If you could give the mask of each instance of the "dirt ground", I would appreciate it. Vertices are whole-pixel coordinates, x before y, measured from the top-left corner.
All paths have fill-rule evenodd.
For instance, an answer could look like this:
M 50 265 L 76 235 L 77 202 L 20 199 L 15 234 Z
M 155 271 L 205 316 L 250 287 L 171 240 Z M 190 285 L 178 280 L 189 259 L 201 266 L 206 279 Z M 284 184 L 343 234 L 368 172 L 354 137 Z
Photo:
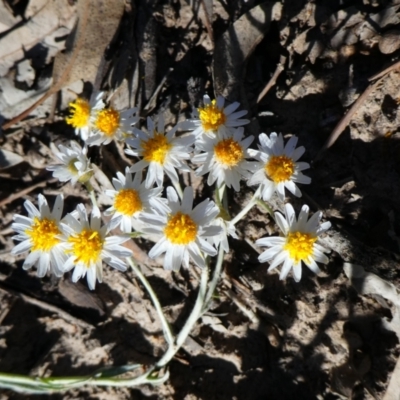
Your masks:
M 103 366 L 137 363 L 149 365 L 162 355 L 166 347 L 159 321 L 147 294 L 131 270 L 123 274 L 104 267 L 104 282 L 89 292 L 85 279 L 73 285 L 68 274 L 61 280 L 36 278 L 34 270 L 22 271 L 23 258 L 12 256 L 12 215 L 26 213 L 22 205 L 27 198 L 35 203 L 40 192 L 52 203 L 59 192 L 65 193 L 67 212 L 81 202 L 90 207 L 90 200 L 81 186 L 62 185 L 44 168 L 55 161 L 51 147 L 77 137 L 65 121 L 69 102 L 81 93 L 88 96 L 93 88 L 106 90 L 116 108 L 140 107 L 142 119 L 162 113 L 169 125 L 190 117 L 192 109 L 201 105 L 203 94 L 222 95 L 249 110 L 248 134 L 279 132 L 286 136 L 295 134 L 306 149 L 303 159 L 311 164 L 312 185 L 302 186 L 303 199 L 289 198 L 296 210 L 307 203 L 314 212 L 320 209 L 333 226 L 322 241 L 331 250 L 329 263 L 318 277 L 304 267 L 302 282 L 280 281 L 278 272 L 267 273 L 268 264 L 259 264 L 255 240 L 268 234 L 277 235 L 278 229 L 265 211 L 256 207 L 237 225 L 240 240 L 230 240 L 231 253 L 225 257 L 223 276 L 212 309 L 197 324 L 186 343 L 169 365 L 170 379 L 162 385 L 133 388 L 83 388 L 55 394 L 31 396 L 36 399 L 271 399 L 400 399 L 400 296 L 399 242 L 400 226 L 400 66 L 400 0 L 351 0 L 284 0 L 280 2 L 188 0 L 121 0 L 110 2 L 101 0 L 0 0 L 0 123 L 4 123 L 0 138 L 0 371 L 41 376 L 71 376 L 89 374 Z M 161 301 L 167 318 L 176 331 L 183 325 L 196 297 L 199 275 L 193 269 L 171 274 L 146 256 L 152 244 L 140 238 L 129 244 Z M 96 164 L 95 187 L 102 208 L 110 203 L 102 194 L 116 173 L 132 163 L 118 142 L 90 149 L 90 159 Z M 228 191 L 231 214 L 236 215 L 255 191 L 244 183 L 240 192 Z M 194 175 L 181 178 L 195 187 L 197 200 L 213 195 Z M 53 94 L 19 121 L 11 121 L 49 91 Z M 0 389 L 0 400 L 31 397 Z M 282 203 L 274 197 L 271 207 L 282 210 Z M 248 308 L 258 318 L 251 320 L 242 310 Z M 339 132 L 337 140 L 325 145 L 334 132 Z M 357 264 L 366 272 L 354 274 Z M 260 97 L 268 82 L 270 89 Z M 86 18 L 86 25 L 76 23 Z

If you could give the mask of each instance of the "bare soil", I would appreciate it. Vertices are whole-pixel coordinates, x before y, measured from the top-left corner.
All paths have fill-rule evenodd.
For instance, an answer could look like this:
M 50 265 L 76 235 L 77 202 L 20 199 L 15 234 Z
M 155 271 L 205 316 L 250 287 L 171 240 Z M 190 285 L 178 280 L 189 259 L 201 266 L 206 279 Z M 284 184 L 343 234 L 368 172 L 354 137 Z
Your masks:
M 398 323 L 395 305 L 385 299 L 385 293 L 372 295 L 362 294 L 344 272 L 344 263 L 354 263 L 399 288 L 400 176 L 399 112 L 400 90 L 400 68 L 390 70 L 361 104 L 333 146 L 319 153 L 330 134 L 370 83 L 369 78 L 399 61 L 400 3 L 396 0 L 293 1 L 274 2 L 234 1 L 137 0 L 123 4 L 120 13 L 102 15 L 114 27 L 107 42 L 101 34 L 88 53 L 87 75 L 65 82 L 61 91 L 31 112 L 28 117 L 2 132 L 0 148 L 22 158 L 0 169 L 0 372 L 47 376 L 89 374 L 103 366 L 139 363 L 150 366 L 166 349 L 159 321 L 146 292 L 131 271 L 120 273 L 105 267 L 104 282 L 89 292 L 85 280 L 73 285 L 68 274 L 62 280 L 36 278 L 35 271 L 22 271 L 23 258 L 10 255 L 13 245 L 11 223 L 14 214 L 26 214 L 22 203 L 27 199 L 36 202 L 38 192 L 44 194 L 51 204 L 58 193 L 64 192 L 67 211 L 72 211 L 78 203 L 91 204 L 82 187 L 59 184 L 45 168 L 54 161 L 51 146 L 77 138 L 64 120 L 75 91 L 88 95 L 93 87 L 114 94 L 111 101 L 117 108 L 139 107 L 143 118 L 163 113 L 169 125 L 189 117 L 193 108 L 200 106 L 203 94 L 220 94 L 247 107 L 251 121 L 246 134 L 280 132 L 287 137 L 294 134 L 307 150 L 303 159 L 311 164 L 312 185 L 302 187 L 303 198 L 288 198 L 297 210 L 305 203 L 314 211 L 321 210 L 333 226 L 323 242 L 331 249 L 330 262 L 317 277 L 305 267 L 301 282 L 279 281 L 278 272 L 267 273 L 268 264 L 260 265 L 254 241 L 268 234 L 278 234 L 277 228 L 264 210 L 255 208 L 238 225 L 239 240 L 232 240 L 218 294 L 209 313 L 199 321 L 186 344 L 170 364 L 170 379 L 162 385 L 133 388 L 85 388 L 31 398 L 39 399 L 255 399 L 399 399 L 387 392 L 391 380 L 400 388 L 400 377 L 393 374 L 400 352 L 398 331 L 389 329 L 387 322 Z M 0 41 L 0 120 L 8 121 L 26 109 L 49 88 L 60 67 L 51 68 L 76 21 L 77 5 L 65 0 L 54 0 L 63 17 L 57 16 L 52 0 L 0 0 Z M 140 238 L 130 245 L 160 299 L 168 319 L 176 331 L 182 326 L 196 298 L 198 279 L 197 271 L 168 272 L 145 255 L 152 244 Z M 107 146 L 90 148 L 90 158 L 99 168 L 94 181 L 101 207 L 108 206 L 102 193 L 114 175 L 133 162 L 124 155 L 122 145 L 113 143 Z M 231 214 L 236 215 L 254 193 L 244 182 L 239 193 L 228 190 Z M 213 193 L 195 176 L 183 176 L 181 181 L 193 185 L 199 201 Z M 59 21 L 57 26 L 42 24 L 39 34 L 31 26 L 43 9 Z M 268 93 L 258 102 L 257 98 L 281 62 L 283 68 Z M 228 293 L 258 316 L 258 323 L 249 320 Z M 0 400 L 31 397 L 2 389 Z M 274 198 L 272 208 L 282 210 L 282 204 Z M 72 71 L 85 71 L 84 63 Z M 88 55 L 95 48 L 102 53 Z

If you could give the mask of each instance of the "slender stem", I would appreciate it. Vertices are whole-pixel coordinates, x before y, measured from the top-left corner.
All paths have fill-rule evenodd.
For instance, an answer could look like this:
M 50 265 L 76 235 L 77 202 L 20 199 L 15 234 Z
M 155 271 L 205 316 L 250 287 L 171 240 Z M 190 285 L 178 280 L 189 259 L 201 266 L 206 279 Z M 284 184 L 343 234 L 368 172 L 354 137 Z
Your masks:
M 4 388 L 8 388 L 16 391 L 28 393 L 50 393 L 85 386 L 83 385 L 98 386 L 130 387 L 148 383 L 154 384 L 163 382 L 168 379 L 169 375 L 167 370 L 164 375 L 159 378 L 150 377 L 157 370 L 155 365 L 145 370 L 146 372 L 133 378 L 101 377 L 91 376 L 56 378 L 40 378 L 27 376 L 15 375 L 4 373 L 0 373 L 0 387 Z
M 206 294 L 207 285 L 209 276 L 209 265 L 207 264 L 202 271 L 198 294 L 195 305 L 188 319 L 180 332 L 177 337 L 176 342 L 179 347 L 183 344 L 193 327 L 196 322 L 201 315 L 201 311 L 203 307 Z
M 177 192 L 180 199 L 182 200 L 183 196 L 183 192 L 179 182 L 176 182 L 172 181 L 173 185 L 175 188 Z
M 234 225 L 244 217 L 255 204 L 256 204 L 260 194 L 260 186 L 256 191 L 253 196 L 249 202 L 241 211 L 241 212 L 236 215 L 231 221 L 232 224 Z
M 191 313 L 185 324 L 177 336 L 176 341 L 174 345 L 170 346 L 162 358 L 157 362 L 156 367 L 163 367 L 170 361 L 180 348 L 187 338 L 194 325 L 202 314 L 206 292 L 209 274 L 209 267 L 207 264 L 202 271 L 198 294 L 196 301 Z
M 98 207 L 96 198 L 93 186 L 91 184 L 88 180 L 85 184 L 85 186 L 88 191 L 90 198 L 92 202 L 93 207 Z
M 215 189 L 215 201 L 220 211 L 219 217 L 220 217 L 225 220 L 230 220 L 231 218 L 228 210 L 225 187 L 226 189 L 226 186 L 224 182 L 219 188 L 217 186 Z
M 256 202 L 257 204 L 263 208 L 269 213 L 273 220 L 275 220 L 275 216 L 273 211 L 269 204 L 262 200 L 263 199 L 258 198 Z
M 175 340 L 163 313 L 158 299 L 149 283 L 131 258 L 128 258 L 129 263 L 148 292 L 160 317 L 169 347 L 164 355 L 157 363 L 146 369 L 144 373 L 133 378 L 102 377 L 100 373 L 89 376 L 78 377 L 44 378 L 40 378 L 25 376 L 0 373 L 0 387 L 28 393 L 49 393 L 57 391 L 61 391 L 86 385 L 97 386 L 130 387 L 148 383 L 154 384 L 158 384 L 167 380 L 170 372 L 166 371 L 161 377 L 153 376 L 171 360 L 186 340 L 194 325 L 201 316 L 205 310 L 205 299 L 212 286 L 207 293 L 207 287 L 209 276 L 209 268 L 208 264 L 203 268 L 200 281 L 198 295 L 194 306 L 189 317 L 181 330 Z M 215 285 L 218 280 L 216 278 L 217 274 L 215 271 L 212 285 Z M 218 263 L 222 265 L 222 261 Z
M 150 296 L 158 314 L 160 318 L 163 329 L 164 335 L 166 340 L 169 345 L 172 345 L 174 341 L 174 337 L 168 322 L 167 321 L 164 314 L 160 303 L 156 294 L 148 281 L 142 273 L 139 268 L 133 260 L 132 258 L 128 258 L 128 262 L 146 289 Z
M 226 186 L 224 182 L 220 187 L 217 187 L 215 191 L 216 193 L 216 201 L 218 206 L 222 206 L 223 198 L 224 198 L 225 190 Z
M 219 281 L 221 274 L 224 255 L 224 250 L 223 250 L 221 245 L 220 244 L 218 256 L 212 279 L 208 288 L 204 304 L 203 311 L 204 313 L 208 308 L 208 306 L 211 299 L 215 291 L 217 285 Z

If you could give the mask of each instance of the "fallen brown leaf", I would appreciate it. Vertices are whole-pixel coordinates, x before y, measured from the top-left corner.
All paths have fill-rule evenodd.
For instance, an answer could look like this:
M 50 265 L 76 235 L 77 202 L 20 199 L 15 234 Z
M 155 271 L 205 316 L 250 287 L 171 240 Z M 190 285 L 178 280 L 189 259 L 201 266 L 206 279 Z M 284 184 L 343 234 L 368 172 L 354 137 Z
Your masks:
M 124 0 L 116 0 L 112 2 L 108 2 L 104 0 L 83 0 L 78 2 L 78 23 L 76 29 L 71 33 L 69 47 L 66 52 L 57 56 L 55 61 L 53 73 L 53 85 L 47 93 L 26 110 L 1 127 L 5 130 L 29 115 L 35 108 L 63 87 L 79 79 L 94 82 L 98 74 L 102 72 L 100 65 L 103 58 L 104 52 L 116 30 L 123 12 L 124 4 Z

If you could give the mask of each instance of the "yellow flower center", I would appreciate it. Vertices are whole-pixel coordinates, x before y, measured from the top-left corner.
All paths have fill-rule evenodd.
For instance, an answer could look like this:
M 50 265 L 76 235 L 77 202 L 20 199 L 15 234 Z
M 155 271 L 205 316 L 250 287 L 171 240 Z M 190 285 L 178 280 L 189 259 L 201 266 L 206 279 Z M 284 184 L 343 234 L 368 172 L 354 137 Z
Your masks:
M 75 128 L 82 128 L 88 125 L 90 113 L 90 106 L 87 100 L 79 98 L 69 104 L 71 116 L 66 118 L 66 122 L 71 125 Z
M 278 156 L 272 156 L 265 166 L 265 171 L 267 175 L 273 182 L 278 183 L 289 180 L 294 173 L 295 165 L 294 161 L 290 158 L 284 155 Z
M 101 237 L 98 231 L 89 229 L 85 229 L 78 234 L 69 237 L 68 242 L 72 244 L 72 248 L 71 252 L 75 257 L 74 263 L 80 262 L 85 264 L 89 268 L 91 264 L 97 262 L 100 256 L 101 250 L 102 252 L 104 242 Z
M 243 150 L 240 144 L 231 138 L 225 139 L 219 142 L 214 148 L 214 152 L 217 160 L 221 163 L 229 167 L 233 167 L 237 165 L 244 157 Z
M 78 170 L 75 165 L 75 164 L 78 160 L 78 158 L 74 158 L 68 163 L 67 167 L 70 172 L 74 175 L 78 175 Z
M 145 161 L 152 162 L 156 162 L 161 164 L 164 164 L 166 156 L 167 156 L 168 152 L 172 146 L 167 140 L 164 134 L 160 133 L 155 133 L 153 138 L 150 138 L 147 142 L 143 141 L 141 143 L 143 150 L 143 157 Z
M 53 247 L 61 241 L 55 236 L 61 233 L 57 224 L 55 220 L 45 218 L 41 219 L 34 217 L 32 226 L 24 232 L 31 238 L 32 242 L 32 251 L 36 251 L 38 250 L 46 252 L 50 251 Z
M 110 109 L 105 109 L 98 112 L 95 124 L 97 128 L 107 136 L 113 136 L 120 124 L 120 113 L 112 108 L 108 108 Z
M 203 129 L 206 131 L 212 130 L 213 131 L 217 131 L 220 126 L 225 124 L 227 118 L 224 113 L 223 109 L 218 108 L 216 104 L 216 100 L 213 100 L 211 103 L 206 105 L 202 108 L 198 108 L 199 116 Z
M 179 212 L 170 218 L 164 230 L 165 236 L 171 243 L 179 245 L 186 245 L 194 241 L 196 237 L 198 229 L 196 224 L 191 217 L 186 214 Z
M 132 216 L 137 212 L 142 210 L 143 208 L 141 200 L 138 191 L 131 189 L 121 189 L 115 197 L 114 206 L 116 210 L 125 215 Z
M 297 232 L 290 232 L 287 237 L 284 247 L 289 253 L 290 257 L 297 263 L 302 260 L 307 260 L 313 253 L 313 247 L 318 237 L 312 235 L 308 233 Z

